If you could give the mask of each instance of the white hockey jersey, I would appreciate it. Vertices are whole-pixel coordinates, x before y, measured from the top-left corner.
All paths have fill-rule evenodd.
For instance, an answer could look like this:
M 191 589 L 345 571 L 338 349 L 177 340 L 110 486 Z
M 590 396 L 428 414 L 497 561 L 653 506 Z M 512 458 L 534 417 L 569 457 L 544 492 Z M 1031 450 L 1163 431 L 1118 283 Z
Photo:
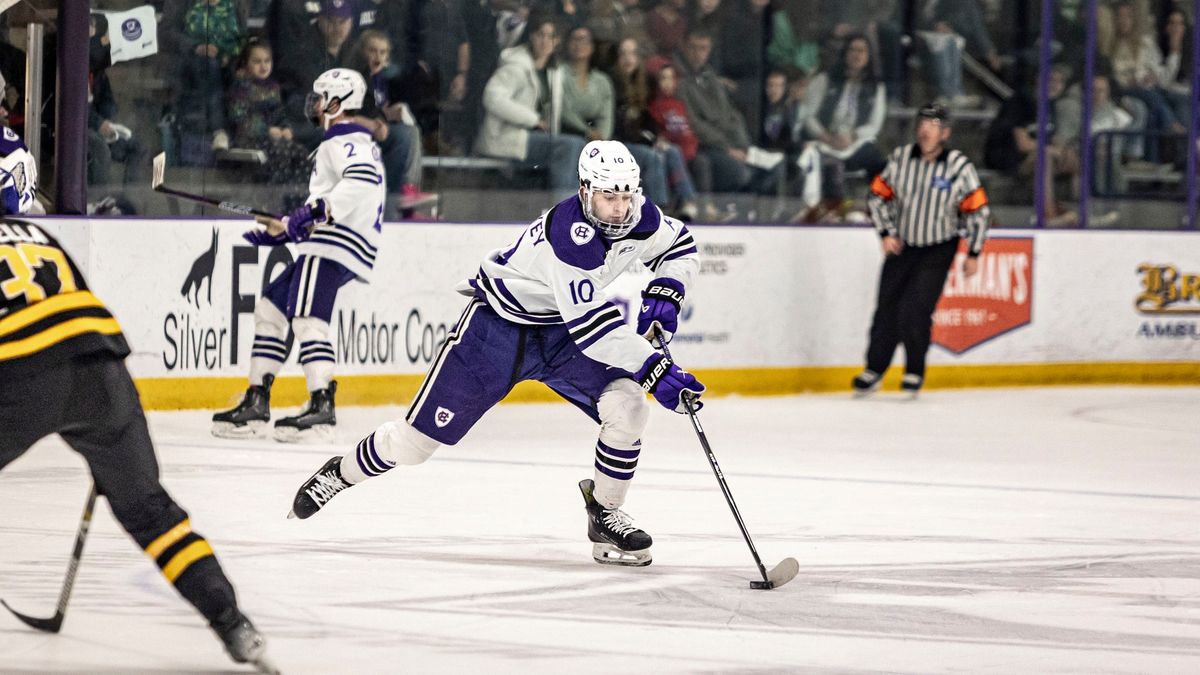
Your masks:
M 618 307 L 606 298 L 605 287 L 636 262 L 648 266 L 657 277 L 673 278 L 688 288 L 699 268 L 698 253 L 693 238 L 683 223 L 663 215 L 659 207 L 645 201 L 639 223 L 626 237 L 613 241 L 604 238 L 586 219 L 577 195 L 558 204 L 524 230 L 511 247 L 491 252 L 482 263 L 477 275 L 458 290 L 476 294 L 504 319 L 527 325 L 547 325 L 565 323 L 573 340 L 590 359 L 634 373 L 655 352 L 648 341 L 625 322 Z
M 34 203 L 38 177 L 36 164 L 22 140 L 11 128 L 5 127 L 0 135 L 0 203 L 3 207 L 3 214 L 23 214 L 28 212 Z
M 330 223 L 315 228 L 309 238 L 296 246 L 299 254 L 329 259 L 340 263 L 364 281 L 369 281 L 378 250 L 386 195 L 385 176 L 379 149 L 366 129 L 358 124 L 338 123 L 329 128 L 317 150 L 310 185 L 310 200 L 323 197 L 329 206 Z

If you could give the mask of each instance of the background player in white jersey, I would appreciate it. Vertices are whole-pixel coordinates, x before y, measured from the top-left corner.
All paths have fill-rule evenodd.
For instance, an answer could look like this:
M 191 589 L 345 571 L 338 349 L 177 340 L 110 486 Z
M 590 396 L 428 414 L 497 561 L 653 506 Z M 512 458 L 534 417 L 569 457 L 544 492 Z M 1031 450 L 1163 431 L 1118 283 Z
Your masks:
M 367 85 L 360 74 L 350 69 L 332 69 L 316 78 L 306 105 L 310 119 L 325 129 L 323 140 L 316 152 L 308 201 L 270 229 L 283 231 L 277 236 L 259 228 L 243 235 L 254 245 L 275 246 L 295 242 L 298 259 L 265 288 L 255 311 L 255 332 L 248 389 L 238 407 L 213 415 L 213 435 L 226 437 L 254 435 L 270 419 L 269 400 L 271 384 L 290 351 L 289 325 L 300 347 L 299 357 L 312 398 L 298 415 L 275 421 L 275 439 L 291 443 L 309 437 L 330 437 L 336 422 L 334 404 L 336 385 L 332 378 L 336 354 L 329 338 L 332 313 L 338 290 L 353 279 L 369 282 L 380 238 L 385 193 L 384 173 L 379 150 L 368 130 L 347 120 L 350 113 L 362 107 Z
M 0 215 L 13 215 L 31 213 L 44 213 L 44 211 L 34 208 L 38 176 L 36 164 L 22 140 L 11 128 L 4 126 L 0 134 Z M 6 85 L 4 77 L 0 74 L 0 92 L 5 91 Z M 8 110 L 0 111 L 6 119 Z
M 600 426 L 595 449 L 594 479 L 581 481 L 595 560 L 605 564 L 649 565 L 652 539 L 620 510 L 640 455 L 642 433 L 648 418 L 646 391 L 669 409 L 684 413 L 683 396 L 699 397 L 705 390 L 696 378 L 656 351 L 648 340 L 657 325 L 667 340 L 676 329 L 680 305 L 698 267 L 696 247 L 688 229 L 642 197 L 639 168 L 626 147 L 617 141 L 593 141 L 585 147 L 579 161 L 580 189 L 522 231 L 512 246 L 489 253 L 475 276 L 458 289 L 473 298 L 440 351 L 404 420 L 386 422 L 344 457 L 334 457 L 300 488 L 292 505 L 295 516 L 309 518 L 341 490 L 402 464 L 418 464 L 428 459 L 440 444 L 456 444 L 481 416 L 522 380 L 539 380 L 592 417 Z M 616 305 L 606 299 L 604 288 L 634 264 L 648 266 L 656 275 L 644 292 L 636 332 L 627 325 Z

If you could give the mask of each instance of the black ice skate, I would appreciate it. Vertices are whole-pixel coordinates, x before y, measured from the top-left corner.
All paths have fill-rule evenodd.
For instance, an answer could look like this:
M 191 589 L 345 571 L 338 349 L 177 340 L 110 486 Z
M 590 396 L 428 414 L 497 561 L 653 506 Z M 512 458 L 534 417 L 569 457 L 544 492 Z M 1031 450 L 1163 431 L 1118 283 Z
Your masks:
M 262 385 L 253 385 L 248 388 L 241 402 L 233 409 L 213 414 L 212 435 L 223 438 L 240 438 L 256 436 L 270 419 L 269 401 L 271 388 L 274 378 L 272 374 L 263 375 Z
M 231 658 L 238 663 L 249 663 L 262 673 L 278 674 L 279 670 L 268 660 L 265 654 L 266 644 L 265 639 L 245 616 L 235 610 L 228 610 L 237 616 L 226 626 L 213 626 Z
M 923 377 L 920 375 L 909 373 L 903 376 L 901 383 L 901 390 L 911 399 L 916 399 L 923 384 Z
M 310 400 L 302 411 L 296 416 L 282 418 L 275 422 L 275 441 L 291 443 L 310 441 L 331 441 L 333 437 L 333 429 L 336 424 L 335 407 L 334 400 L 337 382 L 331 382 L 327 388 L 310 392 Z
M 351 486 L 343 477 L 340 470 L 341 456 L 335 456 L 325 463 L 317 472 L 301 485 L 294 498 L 292 511 L 287 517 L 305 519 L 313 515 L 326 505 L 335 495 Z
M 853 379 L 852 384 L 855 397 L 863 397 L 868 395 L 877 390 L 880 384 L 881 376 L 877 373 L 870 370 L 865 370 Z
M 634 526 L 628 515 L 619 509 L 606 509 L 596 501 L 593 495 L 594 481 L 590 479 L 580 481 L 579 486 L 585 500 L 585 505 L 588 515 L 588 535 L 593 544 L 593 557 L 597 563 L 630 566 L 646 566 L 652 562 L 651 550 L 652 540 L 650 535 Z

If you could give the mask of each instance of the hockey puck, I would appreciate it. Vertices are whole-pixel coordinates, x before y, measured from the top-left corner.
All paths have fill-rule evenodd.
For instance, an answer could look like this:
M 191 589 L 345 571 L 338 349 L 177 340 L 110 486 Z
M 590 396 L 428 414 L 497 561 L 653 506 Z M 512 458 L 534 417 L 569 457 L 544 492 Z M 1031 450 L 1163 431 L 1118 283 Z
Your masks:
M 751 581 L 749 586 L 753 589 L 764 590 L 769 590 L 774 588 L 775 586 L 774 582 L 770 581 Z

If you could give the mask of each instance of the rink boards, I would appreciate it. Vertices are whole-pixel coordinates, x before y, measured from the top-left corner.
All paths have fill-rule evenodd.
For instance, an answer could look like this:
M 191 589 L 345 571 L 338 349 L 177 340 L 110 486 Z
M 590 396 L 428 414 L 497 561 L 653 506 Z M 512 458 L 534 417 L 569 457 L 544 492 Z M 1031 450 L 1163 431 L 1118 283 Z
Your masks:
M 952 274 L 935 318 L 935 344 L 929 355 L 928 387 L 1077 383 L 1200 383 L 1200 235 L 1194 233 L 998 231 L 988 245 L 975 279 Z M 694 226 L 703 266 L 690 292 L 673 350 L 680 363 L 701 374 L 713 393 L 772 394 L 846 389 L 864 354 L 880 267 L 878 236 L 870 229 L 760 226 Z M 253 306 L 264 283 L 294 258 L 290 247 L 254 248 L 239 236 L 254 224 L 237 220 L 53 219 L 38 221 L 57 233 L 83 268 L 91 286 L 117 316 L 134 350 L 128 361 L 149 409 L 221 406 L 244 389 L 253 337 Z M 353 283 L 340 295 L 330 330 L 338 360 L 339 404 L 407 403 L 467 301 L 451 287 L 471 276 L 487 251 L 511 244 L 521 225 L 387 224 L 371 284 Z M 294 349 L 278 386 L 276 400 L 285 405 L 301 401 L 305 389 Z M 623 308 L 635 308 L 650 272 L 643 270 L 609 287 L 608 296 Z M 510 399 L 547 400 L 554 396 L 540 386 L 521 385 Z

